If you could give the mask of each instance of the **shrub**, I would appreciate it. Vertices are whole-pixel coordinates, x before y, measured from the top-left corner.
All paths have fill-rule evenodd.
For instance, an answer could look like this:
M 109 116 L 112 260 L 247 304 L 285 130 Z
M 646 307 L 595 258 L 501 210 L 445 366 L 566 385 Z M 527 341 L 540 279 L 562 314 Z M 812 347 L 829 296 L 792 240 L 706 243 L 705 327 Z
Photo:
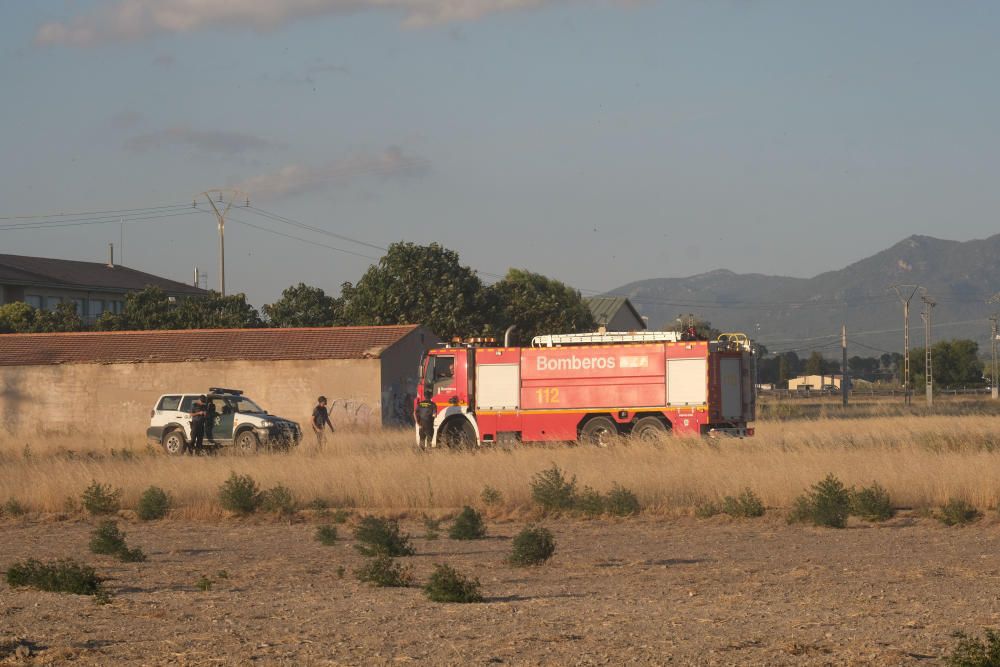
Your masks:
M 410 544 L 410 535 L 400 533 L 398 521 L 372 516 L 364 516 L 354 530 L 354 537 L 362 544 L 356 544 L 355 548 L 365 556 L 387 556 L 391 557 L 412 555 L 416 552 Z
M 220 501 L 224 509 L 238 514 L 245 515 L 255 512 L 262 502 L 262 495 L 256 482 L 248 475 L 238 475 L 233 471 L 229 478 L 221 486 L 219 492 Z
M 553 464 L 551 468 L 542 471 L 534 475 L 531 482 L 532 499 L 546 511 L 555 511 L 568 510 L 574 506 L 576 499 L 576 477 L 567 480 L 563 472 L 557 465 Z
M 958 642 L 952 654 L 948 657 L 947 664 L 953 667 L 1000 667 L 1000 632 L 988 629 L 985 632 L 985 642 L 977 638 L 969 636 L 961 632 L 954 633 Z
M 337 540 L 337 530 L 335 526 L 331 525 L 324 525 L 318 527 L 315 533 L 315 539 L 325 546 L 331 546 L 335 544 Z
M 483 600 L 480 590 L 480 583 L 478 579 L 472 578 L 467 578 L 448 565 L 437 564 L 428 582 L 424 587 L 425 592 L 430 600 L 437 602 L 446 602 L 469 603 L 479 602 Z
M 437 519 L 424 515 L 423 520 L 425 531 L 425 539 L 430 540 L 437 540 L 439 537 L 440 524 L 442 523 L 442 519 Z
M 125 534 L 120 531 L 116 522 L 111 519 L 100 523 L 92 534 L 90 545 L 90 552 L 97 554 L 113 555 L 123 562 L 142 562 L 146 560 L 144 552 L 138 548 L 128 549 L 125 539 Z
M 49 592 L 63 592 L 84 595 L 96 595 L 102 592 L 101 584 L 102 580 L 97 576 L 93 568 L 77 563 L 71 559 L 67 559 L 44 563 L 34 559 L 16 563 L 6 570 L 6 582 L 13 587 L 30 587 Z
M 140 520 L 147 521 L 161 519 L 165 517 L 171 506 L 171 498 L 169 494 L 162 489 L 156 486 L 150 486 L 141 494 L 137 507 L 137 515 Z
M 874 522 L 887 520 L 895 515 L 895 511 L 893 507 L 887 490 L 874 481 L 872 485 L 851 493 L 851 513 L 867 521 Z
M 212 588 L 214 583 L 208 576 L 202 575 L 196 582 L 196 586 L 200 591 L 205 592 L 210 591 Z
M 332 518 L 332 521 L 337 524 L 345 524 L 352 513 L 350 510 L 339 508 L 334 511 Z
M 939 520 L 945 524 L 951 526 L 962 526 L 973 522 L 980 518 L 981 514 L 977 509 L 965 501 L 953 498 L 940 508 Z
M 81 500 L 83 506 L 91 515 L 111 514 L 119 510 L 120 505 L 121 489 L 115 489 L 108 485 L 99 484 L 95 479 L 82 493 Z
M 336 568 L 336 574 L 338 579 L 343 579 L 346 572 L 346 568 L 341 565 Z
M 491 486 L 487 485 L 483 489 L 480 498 L 484 505 L 491 507 L 500 505 L 503 501 L 503 495 L 501 491 Z
M 555 549 L 555 542 L 552 533 L 545 528 L 528 526 L 515 536 L 512 547 L 512 552 L 508 560 L 514 566 L 526 566 L 542 564 L 553 556 Z
M 387 555 L 381 554 L 369 559 L 361 568 L 355 570 L 355 575 L 359 581 L 370 583 L 377 587 L 408 587 L 412 582 L 412 576 L 409 568 L 405 568 Z
M 721 508 L 721 512 L 733 517 L 742 518 L 751 518 L 763 516 L 765 512 L 765 508 L 762 502 L 751 489 L 747 488 L 736 497 L 726 496 L 723 500 Z
M 851 506 L 851 494 L 833 474 L 829 474 L 827 477 L 812 486 L 810 491 L 797 499 L 789 517 L 789 521 L 811 522 L 815 525 L 837 528 L 845 528 Z
M 631 490 L 614 483 L 610 492 L 608 492 L 605 503 L 607 512 L 612 515 L 617 516 L 630 516 L 638 514 L 641 510 L 641 506 L 637 497 Z
M 19 517 L 24 515 L 27 511 L 25 507 L 15 499 L 11 498 L 3 505 L 3 512 L 5 512 L 13 517 Z
M 481 514 L 470 506 L 464 506 L 460 514 L 455 519 L 449 531 L 449 538 L 456 540 L 472 540 L 481 539 L 486 536 L 487 530 Z
M 695 504 L 695 515 L 699 518 L 710 518 L 719 514 L 721 511 L 720 507 L 715 503 L 710 501 L 701 501 Z
M 280 484 L 262 493 L 261 498 L 261 507 L 264 511 L 278 514 L 284 516 L 288 516 L 294 514 L 296 509 L 296 505 L 294 497 L 290 489 Z
M 604 498 L 600 493 L 586 485 L 581 492 L 575 496 L 574 507 L 577 511 L 589 516 L 596 516 L 604 513 L 606 507 Z

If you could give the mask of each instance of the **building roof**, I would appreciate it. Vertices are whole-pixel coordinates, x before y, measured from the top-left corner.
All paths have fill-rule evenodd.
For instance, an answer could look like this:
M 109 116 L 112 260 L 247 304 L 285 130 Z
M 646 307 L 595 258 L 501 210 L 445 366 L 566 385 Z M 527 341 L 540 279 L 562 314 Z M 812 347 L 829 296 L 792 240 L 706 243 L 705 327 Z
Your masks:
M 194 361 L 256 361 L 378 358 L 386 350 L 420 327 L 416 325 L 381 326 L 249 329 L 223 329 L 115 332 L 94 332 L 39 334 L 0 334 L 0 366 L 26 366 L 94 363 L 104 364 L 127 363 L 172 363 Z
M 41 286 L 91 290 L 137 291 L 149 286 L 159 287 L 169 294 L 184 295 L 206 295 L 206 291 L 188 284 L 171 280 L 118 265 L 111 267 L 104 263 L 0 254 L 0 283 L 32 286 Z
M 627 308 L 640 324 L 642 329 L 646 328 L 645 322 L 641 316 L 627 297 L 619 296 L 598 296 L 594 297 L 585 297 L 584 301 L 591 311 L 598 325 L 605 325 L 611 322 L 622 308 Z

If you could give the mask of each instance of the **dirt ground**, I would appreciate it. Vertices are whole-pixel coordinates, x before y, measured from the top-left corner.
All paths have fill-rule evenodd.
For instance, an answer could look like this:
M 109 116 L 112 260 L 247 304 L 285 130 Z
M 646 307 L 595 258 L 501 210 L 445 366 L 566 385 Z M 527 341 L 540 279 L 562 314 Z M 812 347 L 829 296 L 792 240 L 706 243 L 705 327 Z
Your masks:
M 786 525 L 778 516 L 755 520 L 693 519 L 568 520 L 547 522 L 557 539 L 557 556 L 546 566 L 520 569 L 503 562 L 520 523 L 490 523 L 490 538 L 479 541 L 426 540 L 421 522 L 403 522 L 413 536 L 418 555 L 405 559 L 420 582 L 439 562 L 480 578 L 486 601 L 480 604 L 439 604 L 428 601 L 420 589 L 374 589 L 351 576 L 363 559 L 353 548 L 348 525 L 338 527 L 343 539 L 327 548 L 314 540 L 315 522 L 122 522 L 130 544 L 143 548 L 150 560 L 132 565 L 87 553 L 91 522 L 29 520 L 0 522 L 0 567 L 28 557 L 49 558 L 72 556 L 96 566 L 114 597 L 103 607 L 86 597 L 14 589 L 0 582 L 0 638 L 7 651 L 0 664 L 248 665 L 508 664 L 513 665 L 729 664 L 936 664 L 955 646 L 951 632 L 1000 626 L 1000 525 L 987 521 L 967 528 L 947 528 L 929 519 L 903 515 L 881 526 L 853 524 L 845 531 Z M 31 649 L 28 657 L 11 654 L 14 638 Z M 203 575 L 215 580 L 212 589 L 204 592 L 195 585 Z

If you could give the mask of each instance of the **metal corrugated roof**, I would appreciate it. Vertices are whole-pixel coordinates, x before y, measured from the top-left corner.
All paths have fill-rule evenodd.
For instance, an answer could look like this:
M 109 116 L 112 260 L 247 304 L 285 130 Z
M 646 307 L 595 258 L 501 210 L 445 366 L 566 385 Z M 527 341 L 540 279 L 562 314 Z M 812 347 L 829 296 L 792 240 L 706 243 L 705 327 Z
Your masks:
M 585 297 L 584 301 L 591 311 L 598 325 L 605 325 L 612 321 L 621 308 L 627 307 L 641 324 L 643 319 L 627 297 L 619 296 L 597 296 L 595 297 Z
M 17 366 L 98 363 L 160 363 L 194 361 L 252 361 L 379 358 L 384 350 L 392 346 L 417 329 L 418 325 L 249 329 L 231 329 L 33 334 L 0 334 L 0 366 Z

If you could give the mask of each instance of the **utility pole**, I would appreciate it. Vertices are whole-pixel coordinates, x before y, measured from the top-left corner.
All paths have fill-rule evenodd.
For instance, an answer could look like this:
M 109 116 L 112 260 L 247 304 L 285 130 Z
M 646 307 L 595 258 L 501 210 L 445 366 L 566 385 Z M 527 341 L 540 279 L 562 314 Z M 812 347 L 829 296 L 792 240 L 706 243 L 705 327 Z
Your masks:
M 995 313 L 990 316 L 991 326 L 991 346 L 992 354 L 991 377 L 991 398 L 995 400 L 998 398 L 998 385 L 997 379 L 998 369 L 997 346 L 999 332 L 998 327 L 998 320 L 1000 320 L 1000 314 Z M 1000 293 L 996 293 L 986 302 L 990 304 L 1000 303 Z
M 910 363 L 909 352 L 910 348 L 909 339 L 909 306 L 911 300 L 919 288 L 919 285 L 908 284 L 892 285 L 890 289 L 894 290 L 902 303 L 904 308 L 904 356 L 903 381 L 904 403 L 909 406 L 911 402 L 910 387 Z
M 842 338 L 841 342 L 842 352 L 842 369 L 841 386 L 842 404 L 845 409 L 848 405 L 848 390 L 849 386 L 847 352 L 847 333 L 846 324 L 842 326 Z
M 225 257 L 224 234 L 225 217 L 235 202 L 239 199 L 245 199 L 245 206 L 249 207 L 249 197 L 245 192 L 234 189 L 223 190 L 215 189 L 205 191 L 199 194 L 198 197 L 205 197 L 217 217 L 220 244 L 219 257 L 220 274 L 219 279 L 219 291 L 222 296 L 226 296 L 225 281 Z M 221 212 L 217 204 L 226 204 Z M 197 208 L 197 198 L 193 203 L 193 207 Z
M 925 306 L 921 316 L 924 321 L 925 327 L 925 382 L 926 402 L 928 407 L 933 406 L 933 374 L 932 351 L 931 339 L 932 329 L 932 310 L 936 303 L 933 299 L 928 296 L 926 292 L 921 295 L 921 299 Z

